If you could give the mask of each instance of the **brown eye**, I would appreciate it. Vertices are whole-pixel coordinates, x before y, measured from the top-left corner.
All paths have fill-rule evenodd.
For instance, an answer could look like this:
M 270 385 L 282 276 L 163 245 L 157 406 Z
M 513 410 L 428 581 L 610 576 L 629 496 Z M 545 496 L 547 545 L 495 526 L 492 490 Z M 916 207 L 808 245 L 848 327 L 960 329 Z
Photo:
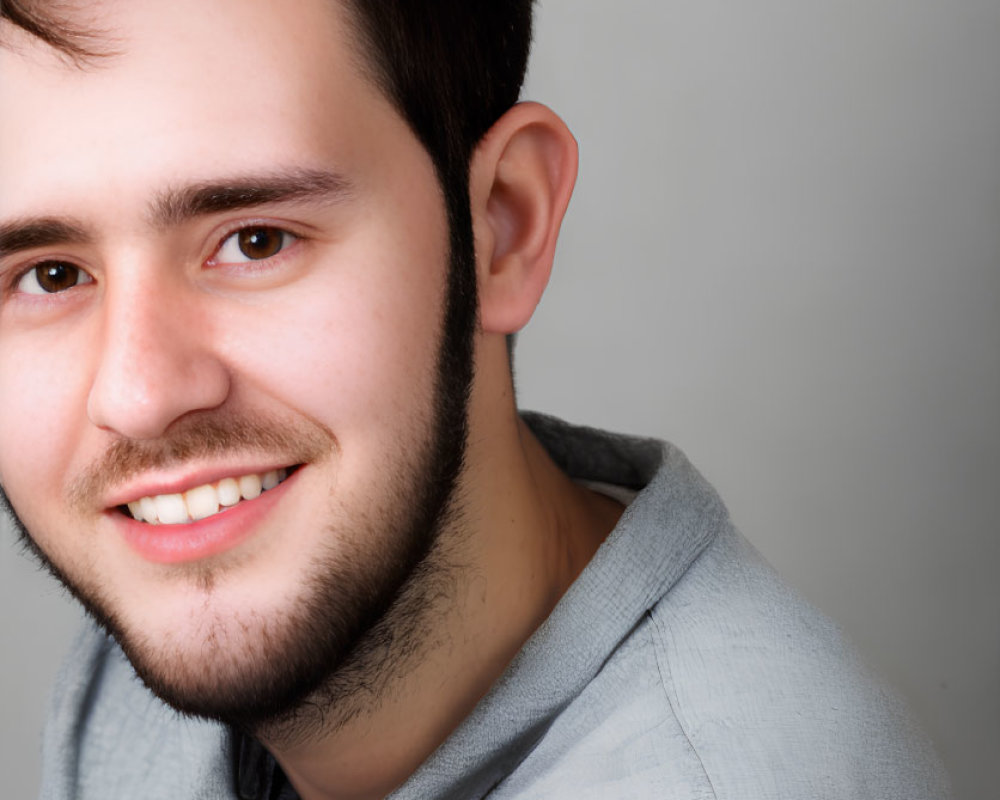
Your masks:
M 65 291 L 75 286 L 91 282 L 92 278 L 80 268 L 66 262 L 48 261 L 36 265 L 21 277 L 17 285 L 18 290 L 30 294 L 53 294 Z
M 299 238 L 293 233 L 267 225 L 252 225 L 232 232 L 223 240 L 210 262 L 216 266 L 224 264 L 234 265 L 247 264 L 253 261 L 265 261 L 281 253 Z
M 252 260 L 265 259 L 277 254 L 285 244 L 285 233 L 277 229 L 264 227 L 242 229 L 237 234 L 239 250 L 243 255 Z
M 280 228 L 270 226 L 258 225 L 239 229 L 228 235 L 221 243 L 211 260 L 212 265 L 232 265 L 245 264 L 256 261 L 263 261 L 276 256 L 296 241 L 296 236 Z

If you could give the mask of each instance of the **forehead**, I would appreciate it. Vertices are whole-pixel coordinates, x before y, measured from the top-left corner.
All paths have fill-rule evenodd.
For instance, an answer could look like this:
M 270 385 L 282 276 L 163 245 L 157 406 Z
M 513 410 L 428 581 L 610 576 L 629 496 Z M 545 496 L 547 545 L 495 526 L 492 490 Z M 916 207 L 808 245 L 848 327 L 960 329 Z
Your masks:
M 212 62 L 215 53 L 225 49 L 225 40 L 255 46 L 259 56 L 280 55 L 282 50 L 321 45 L 337 47 L 340 43 L 339 31 L 349 26 L 351 5 L 339 0 L 300 0 L 288 5 L 261 0 L 144 0 L 140 4 L 130 0 L 92 0 L 85 2 L 20 1 L 40 16 L 39 39 L 51 33 L 54 41 L 65 41 L 71 53 L 94 54 L 94 58 L 80 58 L 78 66 L 99 64 L 101 55 L 125 54 L 135 59 L 146 55 L 156 58 L 165 51 L 169 60 L 186 45 L 215 44 L 201 51 L 200 64 Z M 36 40 L 23 32 L 4 35 L 0 40 L 15 45 Z M 11 23 L 10 32 L 18 32 L 20 28 Z M 219 53 L 232 58 L 234 52 Z M 300 56 L 316 55 L 300 51 Z
M 113 54 L 80 68 L 53 54 L 47 47 L 15 32 L 11 47 L 0 48 L 0 172 L 6 189 L 0 193 L 0 214 L 43 212 L 57 190 L 61 201 L 70 202 L 77 192 L 86 195 L 94 186 L 117 187 L 123 198 L 139 187 L 273 166 L 295 158 L 305 167 L 325 165 L 300 162 L 325 158 L 334 149 L 342 155 L 387 113 L 388 105 L 369 81 L 363 79 L 343 9 L 328 0 L 304 0 L 290 4 L 259 0 L 148 0 L 95 3 L 81 24 L 99 31 Z

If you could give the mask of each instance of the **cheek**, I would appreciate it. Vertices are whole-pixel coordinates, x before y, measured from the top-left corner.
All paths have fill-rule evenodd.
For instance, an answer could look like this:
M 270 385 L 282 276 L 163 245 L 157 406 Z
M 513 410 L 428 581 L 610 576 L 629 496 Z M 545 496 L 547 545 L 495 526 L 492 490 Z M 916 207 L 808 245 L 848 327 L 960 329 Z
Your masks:
M 65 488 L 78 469 L 82 442 L 86 434 L 86 364 L 82 352 L 67 343 L 62 347 L 34 349 L 0 346 L 0 480 L 14 508 L 40 547 L 57 563 L 66 564 L 74 547 L 65 533 L 71 530 L 80 531 L 80 525 L 65 518 Z
M 0 348 L 0 479 L 19 508 L 36 496 L 56 494 L 67 479 L 75 443 L 81 434 L 86 416 L 86 375 L 88 366 L 81 351 L 82 337 L 56 342 L 32 340 L 29 345 L 25 338 L 14 336 Z
M 447 265 L 441 248 L 373 249 L 363 240 L 348 248 L 342 248 L 328 264 L 321 264 L 305 279 L 270 298 L 266 308 L 257 308 L 245 325 L 233 321 L 227 326 L 252 332 L 238 338 L 240 372 L 265 392 L 332 428 L 342 444 L 349 430 L 394 429 L 401 421 L 429 417 L 436 373 Z

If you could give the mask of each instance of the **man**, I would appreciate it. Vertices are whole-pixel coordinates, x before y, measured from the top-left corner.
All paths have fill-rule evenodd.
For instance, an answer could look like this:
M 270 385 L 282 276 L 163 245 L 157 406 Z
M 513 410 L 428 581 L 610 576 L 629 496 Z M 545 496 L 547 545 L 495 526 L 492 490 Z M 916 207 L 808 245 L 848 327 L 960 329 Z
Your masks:
M 0 481 L 28 543 L 100 624 L 82 635 L 61 678 L 47 732 L 44 798 L 821 797 L 941 797 L 948 791 L 932 754 L 899 705 L 867 675 L 830 625 L 789 592 L 732 529 L 719 499 L 674 448 L 516 414 L 508 339 L 527 322 L 544 288 L 576 171 L 576 145 L 562 122 L 542 105 L 517 104 L 530 38 L 531 3 L 212 0 L 134 3 L 6 3 L 0 36 L 0 286 Z

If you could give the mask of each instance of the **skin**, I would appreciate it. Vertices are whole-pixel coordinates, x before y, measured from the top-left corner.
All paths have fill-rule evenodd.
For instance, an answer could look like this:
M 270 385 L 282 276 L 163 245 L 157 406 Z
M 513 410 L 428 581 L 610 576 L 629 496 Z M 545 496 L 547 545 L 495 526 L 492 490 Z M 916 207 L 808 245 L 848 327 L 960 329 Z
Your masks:
M 99 598 L 123 630 L 182 685 L 210 671 L 238 680 L 247 651 L 264 647 L 303 601 L 305 580 L 331 559 L 371 565 L 396 547 L 393 521 L 409 514 L 409 493 L 430 435 L 447 266 L 447 218 L 431 160 L 391 104 L 359 72 L 340 12 L 324 0 L 297 4 L 295 16 L 264 0 L 93 4 L 101 28 L 113 34 L 118 55 L 81 71 L 15 31 L 0 52 L 0 226 L 33 216 L 73 221 L 86 238 L 29 248 L 0 258 L 0 482 L 37 545 L 72 583 Z M 621 513 L 616 504 L 575 486 L 556 468 L 516 415 L 504 336 L 526 324 L 544 289 L 576 169 L 576 146 L 562 122 L 543 106 L 524 104 L 505 114 L 477 148 L 469 173 L 480 302 L 465 470 L 458 479 L 459 515 L 439 534 L 456 568 L 417 654 L 389 675 L 376 701 L 337 726 L 257 731 L 304 798 L 380 798 L 406 778 L 468 713 L 580 572 Z M 209 476 L 235 475 L 303 463 L 276 501 L 230 548 L 192 562 L 165 565 L 143 557 L 127 544 L 110 510 L 124 499 L 168 485 L 195 486 Z M 163 194 L 187 185 L 307 171 L 337 176 L 336 192 L 179 219 L 154 213 Z M 239 444 L 179 460 L 147 463 L 110 478 L 101 461 L 122 438 L 155 446 L 203 419 L 254 420 L 277 435 L 261 447 Z M 268 225 L 295 234 L 273 258 L 245 264 L 227 236 L 249 225 Z M 80 283 L 56 294 L 32 295 L 29 268 L 43 259 L 59 259 L 82 268 Z

